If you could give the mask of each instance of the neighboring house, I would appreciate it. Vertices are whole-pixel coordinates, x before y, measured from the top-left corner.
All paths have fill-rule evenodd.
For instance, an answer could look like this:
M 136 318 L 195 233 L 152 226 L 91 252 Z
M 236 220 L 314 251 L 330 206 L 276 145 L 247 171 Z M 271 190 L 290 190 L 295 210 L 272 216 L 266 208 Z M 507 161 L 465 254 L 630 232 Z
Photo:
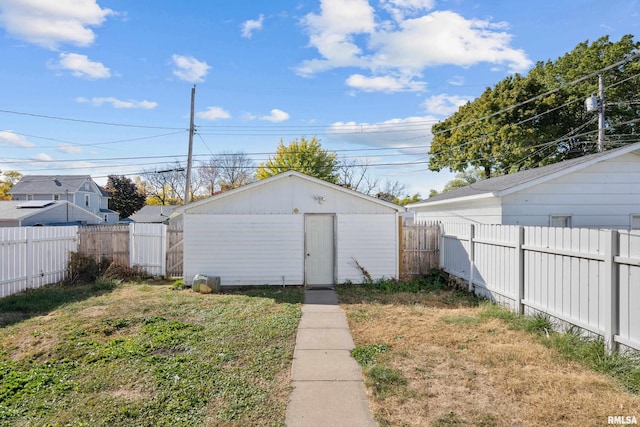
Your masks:
M 101 218 L 101 223 L 112 224 L 117 223 L 119 218 L 118 213 L 108 208 L 109 195 L 87 175 L 25 175 L 9 192 L 13 201 L 67 201 L 80 207 Z
M 542 167 L 480 181 L 464 187 L 406 206 L 416 214 L 416 221 L 433 221 L 512 225 L 628 229 L 640 229 L 640 142 L 612 150 L 561 162 Z
M 365 273 L 375 280 L 383 277 L 397 278 L 399 273 L 399 238 L 398 213 L 405 208 L 296 172 L 290 171 L 178 208 L 176 213 L 182 213 L 184 228 L 184 281 L 190 284 L 196 274 L 221 277 L 221 285 L 302 285 L 322 287 L 350 281 L 358 283 L 363 281 Z
M 97 224 L 102 223 L 102 218 L 67 201 L 43 201 L 0 201 L 0 227 L 43 226 L 66 225 Z
M 145 205 L 138 211 L 129 217 L 131 221 L 139 223 L 168 223 L 170 217 L 179 206 L 165 206 Z

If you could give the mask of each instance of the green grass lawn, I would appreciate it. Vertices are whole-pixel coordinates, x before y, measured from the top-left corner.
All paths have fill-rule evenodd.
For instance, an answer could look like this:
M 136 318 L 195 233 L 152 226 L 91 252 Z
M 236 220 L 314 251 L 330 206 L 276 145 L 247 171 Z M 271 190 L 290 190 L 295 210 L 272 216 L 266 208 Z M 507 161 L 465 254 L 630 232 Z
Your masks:
M 167 284 L 117 284 L 113 282 L 100 282 L 89 285 L 48 287 L 0 300 L 0 426 L 118 426 L 283 425 L 290 385 L 289 375 L 303 293 L 301 288 L 263 288 L 234 293 L 201 295 L 188 290 L 178 290 Z

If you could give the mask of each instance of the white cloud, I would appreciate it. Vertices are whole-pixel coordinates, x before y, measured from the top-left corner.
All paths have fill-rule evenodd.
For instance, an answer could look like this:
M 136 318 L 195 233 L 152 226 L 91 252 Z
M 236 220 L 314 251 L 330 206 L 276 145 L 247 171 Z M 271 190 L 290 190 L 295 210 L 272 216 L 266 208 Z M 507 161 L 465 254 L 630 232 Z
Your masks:
M 401 149 L 418 145 L 426 145 L 432 140 L 431 127 L 440 120 L 433 116 L 415 116 L 413 117 L 391 119 L 383 122 L 375 123 L 337 122 L 331 125 L 328 131 L 333 135 L 339 136 L 342 141 L 368 146 L 389 148 L 389 147 Z M 421 148 L 420 151 L 424 152 L 426 148 Z M 412 151 L 409 149 L 402 151 Z
M 72 75 L 76 77 L 86 78 L 92 80 L 99 79 L 110 78 L 111 74 L 109 68 L 105 67 L 102 63 L 89 60 L 86 55 L 71 53 L 60 53 L 58 62 L 50 64 L 50 68 L 57 69 L 62 69 L 71 71 Z
M 349 87 L 367 92 L 375 92 L 379 91 L 386 92 L 415 91 L 425 91 L 425 83 L 418 81 L 411 81 L 404 77 L 398 78 L 390 76 L 367 77 L 360 74 L 354 74 L 349 77 L 346 82 Z
M 433 9 L 435 5 L 435 0 L 381 0 L 381 6 L 391 14 L 396 21 L 403 19 L 407 16 L 415 15 L 425 11 Z
M 453 86 L 463 86 L 465 81 L 463 76 L 453 76 L 446 82 L 450 85 Z
M 196 113 L 196 117 L 202 119 L 208 120 L 227 119 L 231 118 L 231 115 L 226 111 L 220 107 L 211 106 L 213 107 L 208 107 L 206 111 Z
M 180 79 L 188 82 L 195 83 L 204 81 L 204 77 L 208 74 L 208 72 L 211 67 L 204 61 L 200 61 L 193 57 L 174 54 L 172 58 L 175 67 L 173 71 L 173 74 Z
M 456 112 L 460 107 L 473 99 L 473 97 L 464 97 L 452 95 L 441 94 L 439 95 L 432 96 L 424 101 L 423 105 L 427 113 L 438 115 L 447 116 Z
M 7 33 L 14 37 L 40 46 L 48 49 L 55 50 L 62 44 L 70 44 L 78 46 L 89 46 L 95 41 L 95 35 L 91 27 L 100 26 L 108 16 L 116 14 L 113 10 L 100 7 L 95 0 L 2 0 L 0 11 L 0 25 L 6 29 Z
M 73 145 L 65 144 L 61 145 L 59 145 L 56 147 L 58 151 L 68 154 L 79 154 L 84 152 L 84 150 L 82 147 Z
M 270 113 L 270 115 L 262 116 L 259 117 L 260 120 L 273 122 L 276 123 L 285 121 L 289 119 L 289 114 L 281 110 L 277 109 L 272 109 Z
M 40 153 L 36 155 L 31 157 L 31 160 L 33 160 L 41 162 L 47 162 L 52 160 L 52 158 L 48 155 L 45 153 Z
M 382 82 L 379 78 L 408 82 L 413 82 L 422 77 L 425 68 L 446 65 L 468 67 L 482 62 L 508 67 L 510 71 L 524 71 L 532 64 L 524 51 L 510 46 L 512 36 L 507 32 L 509 24 L 488 20 L 468 19 L 452 11 L 429 11 L 435 3 L 429 0 L 386 0 L 382 2 L 382 10 L 375 11 L 366 0 L 321 0 L 320 13 L 306 15 L 301 22 L 309 36 L 309 45 L 317 50 L 319 56 L 300 63 L 296 70 L 300 75 L 307 76 L 331 69 L 345 67 L 357 67 L 371 72 L 369 84 L 360 78 L 364 88 L 371 90 Z M 423 90 L 423 84 L 419 84 L 411 88 L 400 84 L 397 90 Z M 391 19 L 381 19 L 382 11 L 387 11 Z M 389 91 L 393 86 L 381 84 L 381 90 Z
M 262 29 L 264 20 L 264 15 L 260 13 L 258 20 L 248 20 L 243 23 L 242 27 L 242 31 L 241 33 L 242 37 L 249 38 L 249 40 L 252 36 L 254 31 Z
M 27 141 L 25 137 L 21 135 L 15 133 L 9 130 L 5 131 L 0 131 L 0 145 L 8 145 L 25 148 L 31 148 L 35 146 L 35 145 Z
M 80 103 L 86 103 L 98 107 L 104 104 L 111 104 L 112 107 L 118 109 L 153 109 L 159 105 L 155 102 L 144 100 L 143 101 L 129 100 L 124 101 L 113 97 L 95 97 L 91 98 L 77 97 L 76 101 Z

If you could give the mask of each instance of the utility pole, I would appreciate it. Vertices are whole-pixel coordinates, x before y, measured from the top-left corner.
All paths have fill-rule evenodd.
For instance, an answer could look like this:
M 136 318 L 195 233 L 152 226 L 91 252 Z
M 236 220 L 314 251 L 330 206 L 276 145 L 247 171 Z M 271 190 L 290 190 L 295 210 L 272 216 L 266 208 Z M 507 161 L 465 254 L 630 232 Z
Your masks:
M 598 77 L 598 89 L 599 93 L 598 112 L 598 151 L 603 153 L 604 149 L 605 117 L 604 113 L 605 111 L 604 88 L 604 79 L 602 73 Z
M 191 202 L 190 201 L 191 173 L 192 163 L 193 138 L 194 134 L 194 114 L 195 92 L 196 85 L 195 87 L 195 83 L 191 91 L 191 101 L 190 118 L 189 139 L 188 154 L 187 163 L 186 178 L 185 191 L 184 206 Z

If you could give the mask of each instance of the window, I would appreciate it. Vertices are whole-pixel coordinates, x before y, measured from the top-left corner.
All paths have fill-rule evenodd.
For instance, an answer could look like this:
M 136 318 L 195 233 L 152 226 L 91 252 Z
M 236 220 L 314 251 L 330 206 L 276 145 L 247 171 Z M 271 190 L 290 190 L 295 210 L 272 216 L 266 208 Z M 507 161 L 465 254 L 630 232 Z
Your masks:
M 85 195 L 85 206 L 87 206 L 87 208 L 90 204 L 90 195 Z
M 33 200 L 33 195 L 28 195 L 30 194 L 26 195 L 26 200 L 31 201 L 29 200 Z
M 571 227 L 572 222 L 571 219 L 572 217 L 569 215 L 551 215 L 550 218 L 550 227 Z
M 640 229 L 640 214 L 632 214 L 631 216 L 630 223 L 630 227 L 632 230 L 636 230 Z
M 58 194 L 54 194 L 53 196 L 53 200 L 57 201 L 60 200 L 60 195 Z

